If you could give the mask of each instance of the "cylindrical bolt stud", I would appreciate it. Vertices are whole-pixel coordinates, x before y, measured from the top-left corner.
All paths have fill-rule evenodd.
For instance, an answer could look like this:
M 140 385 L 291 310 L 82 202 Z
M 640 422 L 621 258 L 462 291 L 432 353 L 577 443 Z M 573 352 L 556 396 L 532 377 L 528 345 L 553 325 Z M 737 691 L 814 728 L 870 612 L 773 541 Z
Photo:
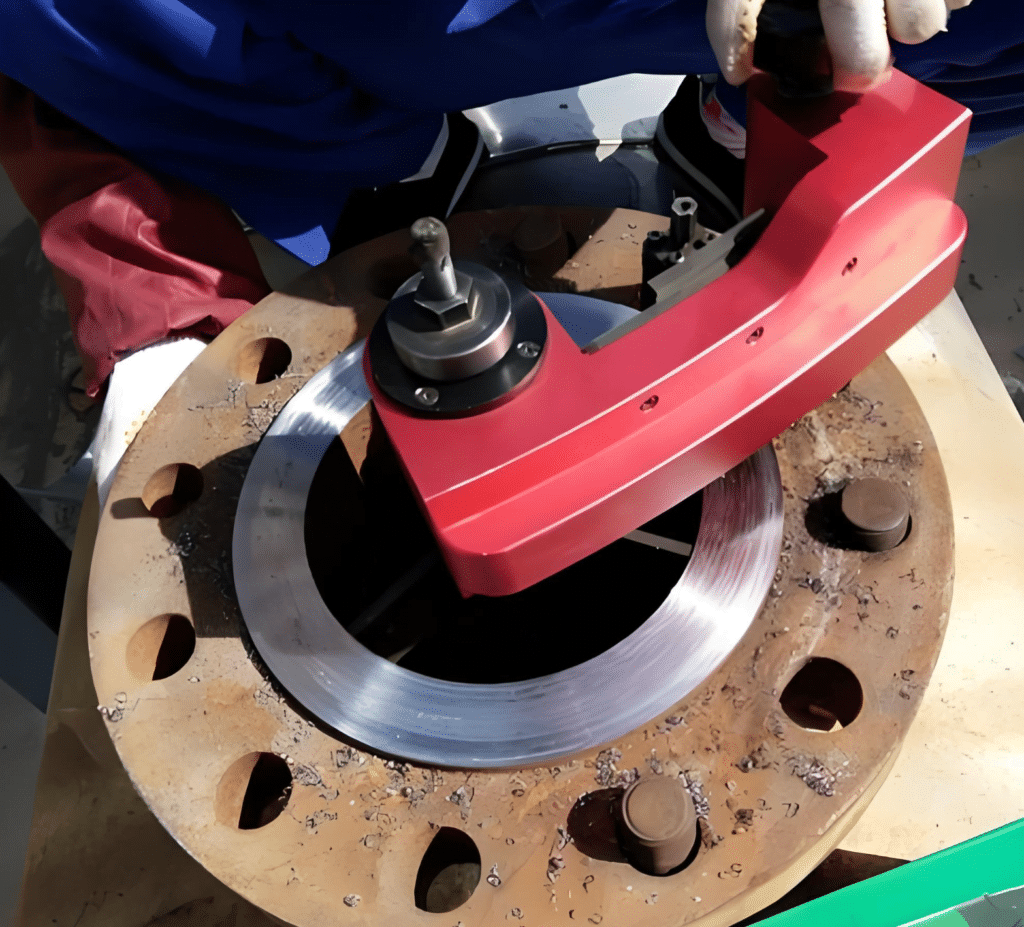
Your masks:
M 854 543 L 860 548 L 874 552 L 890 550 L 900 544 L 907 534 L 910 516 L 910 507 L 905 495 L 895 483 L 879 478 L 866 478 L 852 481 L 842 490 L 841 509 Z
M 687 244 L 693 242 L 696 236 L 696 216 L 698 205 L 692 197 L 677 197 L 671 205 L 670 227 L 676 247 L 682 248 Z
M 624 854 L 637 869 L 648 874 L 665 875 L 683 864 L 693 849 L 697 834 L 697 822 L 692 800 L 679 779 L 661 776 L 637 779 L 625 792 L 622 798 L 618 829 L 620 845 Z
M 422 281 L 417 290 L 417 295 L 425 299 L 444 300 L 456 297 L 458 285 L 450 252 L 450 239 L 445 225 L 438 219 L 431 217 L 424 217 L 413 223 L 410 232 L 414 242 L 413 251 L 414 258 L 421 262 Z

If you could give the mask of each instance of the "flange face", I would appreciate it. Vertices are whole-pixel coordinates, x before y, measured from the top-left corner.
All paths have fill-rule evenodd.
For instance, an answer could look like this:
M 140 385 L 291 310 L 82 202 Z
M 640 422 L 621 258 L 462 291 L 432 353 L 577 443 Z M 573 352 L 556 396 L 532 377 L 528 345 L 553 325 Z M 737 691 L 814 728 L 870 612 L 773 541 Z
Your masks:
M 258 653 L 283 687 L 322 722 L 372 748 L 415 762 L 456 767 L 504 767 L 537 763 L 580 752 L 622 736 L 669 707 L 707 678 L 739 641 L 760 609 L 775 572 L 782 535 L 782 495 L 773 451 L 766 447 L 704 490 L 701 528 L 688 566 L 660 606 L 642 626 L 603 654 L 558 673 L 519 682 L 474 685 L 431 678 L 399 667 L 362 646 L 329 611 L 317 589 L 304 548 L 305 511 L 315 473 L 330 445 L 370 399 L 362 372 L 362 342 L 346 351 L 308 382 L 271 424 L 248 470 L 234 522 L 233 553 L 235 587 L 241 611 Z M 631 578 L 611 576 L 609 582 L 631 582 Z
M 141 796 L 170 833 L 218 879 L 279 919 L 294 925 L 501 927 L 514 923 L 569 927 L 588 925 L 732 924 L 786 892 L 836 844 L 885 776 L 913 719 L 938 656 L 952 588 L 951 508 L 936 447 L 910 391 L 884 357 L 774 441 L 784 502 L 782 551 L 765 605 L 723 663 L 696 689 L 620 737 L 565 758 L 504 769 L 455 769 L 393 759 L 323 725 L 270 677 L 245 631 L 233 578 L 232 523 L 256 448 L 293 395 L 336 357 L 366 337 L 394 287 L 411 275 L 406 232 L 356 248 L 315 269 L 288 293 L 269 296 L 216 339 L 170 390 L 125 456 L 100 521 L 89 589 L 88 634 L 94 683 L 111 740 Z M 677 874 L 656 878 L 637 871 L 575 829 L 581 795 L 594 796 L 651 775 L 678 777 L 693 799 L 702 841 L 693 861 Z M 560 220 L 580 248 L 553 280 L 530 281 L 537 290 L 572 290 L 627 301 L 638 295 L 640 244 L 648 231 L 667 227 L 668 220 L 624 210 L 563 210 Z M 897 482 L 911 507 L 910 534 L 894 549 L 875 553 L 846 549 L 831 534 L 843 487 L 865 477 Z M 454 255 L 485 262 L 507 259 L 516 228 L 529 210 L 459 215 L 449 223 Z M 480 882 L 446 919 L 423 908 L 418 886 L 438 857 L 431 848 L 446 847 L 463 867 L 478 859 Z M 356 471 L 379 432 L 367 410 L 354 414 L 340 437 Z

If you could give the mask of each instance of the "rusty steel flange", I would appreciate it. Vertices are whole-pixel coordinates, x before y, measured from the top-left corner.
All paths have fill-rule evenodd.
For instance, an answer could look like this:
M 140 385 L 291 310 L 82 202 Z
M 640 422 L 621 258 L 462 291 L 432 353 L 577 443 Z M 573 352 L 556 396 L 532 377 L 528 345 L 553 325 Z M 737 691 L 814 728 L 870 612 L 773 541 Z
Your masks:
M 403 232 L 352 250 L 304 276 L 289 292 L 271 295 L 214 341 L 171 388 L 126 455 L 100 521 L 88 602 L 90 656 L 102 716 L 134 785 L 168 831 L 215 876 L 277 918 L 294 925 L 453 925 L 732 923 L 779 897 L 820 861 L 848 830 L 895 760 L 937 659 L 952 589 L 951 508 L 939 456 L 920 410 L 892 364 L 882 357 L 843 390 L 774 441 L 787 505 L 784 545 L 772 590 L 760 615 L 724 664 L 674 708 L 612 744 L 538 768 L 476 771 L 424 768 L 367 752 L 301 714 L 261 671 L 248 646 L 233 590 L 230 555 L 233 512 L 254 447 L 280 409 L 313 373 L 367 332 L 394 286 L 410 271 Z M 585 802 L 649 776 L 675 776 L 686 786 L 699 822 L 699 839 L 682 870 L 662 877 L 641 873 L 569 822 Z M 563 210 L 560 221 L 577 250 L 551 279 L 527 283 L 636 302 L 642 237 L 668 220 L 630 211 Z M 850 548 L 840 531 L 842 489 L 868 476 L 897 484 L 911 507 L 909 534 L 896 548 L 874 553 Z M 450 228 L 456 255 L 514 265 L 513 235 L 528 209 L 454 216 Z M 358 469 L 375 428 L 368 410 L 347 427 L 341 438 Z M 439 898 L 430 867 L 448 871 L 451 898 Z

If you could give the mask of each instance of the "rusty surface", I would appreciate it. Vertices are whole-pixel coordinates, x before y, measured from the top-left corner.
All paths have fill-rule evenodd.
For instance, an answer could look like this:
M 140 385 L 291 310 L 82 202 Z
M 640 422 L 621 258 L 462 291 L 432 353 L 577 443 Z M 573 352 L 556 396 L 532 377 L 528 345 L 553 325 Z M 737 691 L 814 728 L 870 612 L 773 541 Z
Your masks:
M 86 588 L 98 516 L 96 490 L 92 484 L 85 499 L 67 587 L 53 683 L 48 708 L 46 738 L 34 804 L 33 822 L 19 911 L 12 923 L 24 927 L 64 927 L 93 924 L 108 927 L 274 927 L 281 923 L 230 890 L 186 854 L 150 812 L 134 788 L 103 724 L 90 672 L 86 612 Z
M 951 592 L 952 536 L 948 495 L 934 443 L 908 388 L 884 357 L 775 441 L 788 506 L 785 541 L 775 584 L 762 613 L 726 663 L 687 699 L 618 743 L 541 768 L 481 773 L 423 768 L 364 752 L 298 713 L 251 660 L 231 587 L 230 542 L 234 505 L 256 442 L 287 399 L 332 356 L 368 330 L 390 286 L 406 273 L 405 235 L 393 235 L 347 253 L 307 275 L 289 294 L 273 294 L 223 334 L 176 383 L 129 450 L 101 518 L 87 604 L 89 648 L 100 714 L 137 790 L 165 827 L 207 870 L 251 903 L 294 925 L 448 923 L 415 906 L 414 887 L 423 855 L 442 827 L 466 833 L 479 851 L 482 877 L 467 902 L 448 915 L 451 925 L 723 923 L 746 915 L 789 889 L 836 844 L 894 760 L 938 655 Z M 565 827 L 580 795 L 624 787 L 646 775 L 679 777 L 693 798 L 702 844 L 689 867 L 665 879 L 643 874 L 622 862 L 582 852 Z M 637 213 L 566 210 L 561 223 L 576 243 L 589 241 L 546 286 L 637 295 L 642 237 L 668 221 Z M 910 502 L 914 520 L 908 539 L 889 552 L 869 554 L 829 545 L 834 501 L 848 480 L 866 476 L 898 480 Z M 261 752 L 285 757 L 293 781 L 282 813 L 265 826 L 244 830 L 232 825 L 232 777 L 241 759 Z M 185 615 L 196 629 L 195 650 L 182 668 L 159 681 L 145 681 L 126 659 L 134 637 L 154 616 Z M 508 244 L 525 211 L 463 215 L 449 225 L 456 255 L 513 260 Z M 140 500 L 149 481 L 163 466 L 187 462 L 201 471 L 203 492 L 177 514 L 155 519 Z M 802 691 L 784 701 L 787 685 L 810 660 L 834 660 L 853 673 L 862 694 L 853 719 L 847 690 Z M 253 341 L 280 338 L 291 350 L 291 364 L 278 379 L 256 384 L 239 378 L 240 359 Z M 351 455 L 365 455 L 374 420 L 364 415 L 342 437 Z M 89 907 L 80 924 L 113 923 Z

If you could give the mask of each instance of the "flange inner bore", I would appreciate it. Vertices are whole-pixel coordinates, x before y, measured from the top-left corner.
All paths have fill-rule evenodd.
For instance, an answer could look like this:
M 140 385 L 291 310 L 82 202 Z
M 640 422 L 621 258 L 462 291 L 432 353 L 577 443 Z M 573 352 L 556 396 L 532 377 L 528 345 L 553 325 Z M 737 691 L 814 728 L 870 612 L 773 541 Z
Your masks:
M 311 483 L 305 515 L 304 545 L 312 576 L 327 608 L 356 639 L 374 653 L 406 669 L 441 680 L 481 684 L 521 681 L 541 677 L 584 663 L 611 648 L 637 630 L 667 598 L 690 558 L 684 551 L 695 543 L 701 516 L 700 492 L 641 527 L 643 540 L 624 538 L 524 591 L 506 597 L 462 597 L 441 558 L 379 424 L 374 422 L 370 447 L 358 473 L 344 443 L 339 438 L 330 444 Z

